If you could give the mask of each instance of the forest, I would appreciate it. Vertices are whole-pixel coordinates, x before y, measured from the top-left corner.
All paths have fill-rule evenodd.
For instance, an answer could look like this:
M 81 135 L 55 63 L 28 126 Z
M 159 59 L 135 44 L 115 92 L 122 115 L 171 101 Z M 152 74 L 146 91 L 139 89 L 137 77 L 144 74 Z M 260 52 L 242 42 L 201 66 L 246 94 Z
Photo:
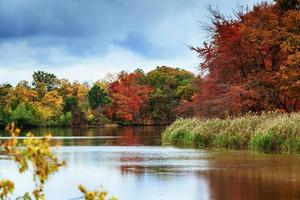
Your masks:
M 145 74 L 142 70 L 137 69 L 133 72 L 121 72 L 117 74 L 107 76 L 107 78 L 96 82 L 91 86 L 87 83 L 80 83 L 76 81 L 72 83 L 65 79 L 59 79 L 53 74 L 41 71 L 34 72 L 32 84 L 27 81 L 21 81 L 15 86 L 5 83 L 0 86 L 0 125 L 5 127 L 8 122 L 16 122 L 19 127 L 30 126 L 99 126 L 106 124 L 115 123 L 123 125 L 142 125 L 167 124 L 175 120 L 176 116 L 175 108 L 185 102 L 191 101 L 194 91 L 193 83 L 196 77 L 191 72 L 181 69 L 162 66 L 155 69 Z
M 210 8 L 211 22 L 202 25 L 209 34 L 211 38 L 199 47 L 189 47 L 200 56 L 201 63 L 198 76 L 183 69 L 161 66 L 145 74 L 140 68 L 132 72 L 121 72 L 96 82 L 92 85 L 76 82 L 71 83 L 66 79 L 59 79 L 53 74 L 41 71 L 34 72 L 32 84 L 26 81 L 20 81 L 15 87 L 5 82 L 0 87 L 0 125 L 5 126 L 9 121 L 14 121 L 21 126 L 35 126 L 39 125 L 52 126 L 99 126 L 110 123 L 115 123 L 123 125 L 144 125 L 169 124 L 179 117 L 222 118 L 230 116 L 240 116 L 249 113 L 255 113 L 259 114 L 263 111 L 296 112 L 300 110 L 300 23 L 299 4 L 298 0 L 288 1 L 279 0 L 274 3 L 261 3 L 254 6 L 252 10 L 240 6 L 236 11 L 234 17 L 229 18 L 223 15 L 218 11 Z

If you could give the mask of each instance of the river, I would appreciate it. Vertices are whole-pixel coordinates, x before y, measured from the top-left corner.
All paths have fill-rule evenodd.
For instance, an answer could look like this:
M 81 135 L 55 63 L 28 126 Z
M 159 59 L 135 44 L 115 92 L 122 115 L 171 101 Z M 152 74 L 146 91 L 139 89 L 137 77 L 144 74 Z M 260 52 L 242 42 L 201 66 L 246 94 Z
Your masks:
M 66 200 L 82 196 L 77 188 L 80 183 L 91 189 L 102 187 L 106 189 L 110 195 L 114 195 L 121 200 L 184 200 L 229 199 L 300 199 L 300 156 L 284 154 L 264 154 L 244 151 L 184 149 L 161 145 L 161 133 L 165 127 L 110 127 L 101 129 L 37 129 L 31 130 L 36 136 L 51 132 L 54 137 L 52 144 L 61 146 L 53 149 L 60 158 L 67 161 L 67 165 L 51 177 L 45 186 L 46 199 L 53 200 Z M 0 158 L 0 178 L 8 178 L 16 182 L 14 197 L 32 190 L 33 186 L 32 177 L 30 172 L 20 175 L 14 162 L 3 155 Z

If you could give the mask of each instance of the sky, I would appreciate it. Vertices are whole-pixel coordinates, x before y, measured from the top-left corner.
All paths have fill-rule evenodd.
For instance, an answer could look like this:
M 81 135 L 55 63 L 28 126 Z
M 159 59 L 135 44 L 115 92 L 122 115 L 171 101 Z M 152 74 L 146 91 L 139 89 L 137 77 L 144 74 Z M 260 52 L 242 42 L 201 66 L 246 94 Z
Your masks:
M 207 8 L 208 4 L 229 16 L 238 5 L 247 5 L 251 7 L 261 0 L 121 0 L 8 0 L 0 0 L 0 83 L 8 82 L 14 84 L 21 80 L 30 80 L 34 71 L 41 70 L 55 74 L 59 78 L 65 78 L 71 81 L 77 80 L 91 82 L 104 78 L 107 73 L 116 73 L 123 70 L 130 71 L 140 68 L 147 72 L 158 66 L 168 66 L 184 68 L 197 74 L 200 61 L 195 52 L 189 50 L 188 45 L 199 46 L 209 38 L 207 33 L 200 28 L 199 21 L 206 21 L 208 16 Z

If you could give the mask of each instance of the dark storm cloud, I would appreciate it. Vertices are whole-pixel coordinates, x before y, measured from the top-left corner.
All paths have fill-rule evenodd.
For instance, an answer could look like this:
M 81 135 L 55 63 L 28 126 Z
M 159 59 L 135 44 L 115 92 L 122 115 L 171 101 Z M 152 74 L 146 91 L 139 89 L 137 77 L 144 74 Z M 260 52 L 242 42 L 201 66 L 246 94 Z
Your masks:
M 0 30 L 0 41 L 2 42 L 22 40 L 31 46 L 60 46 L 74 52 L 88 50 L 98 51 L 105 50 L 108 45 L 113 41 L 120 41 L 120 45 L 123 38 L 125 43 L 132 39 L 132 35 L 139 36 L 141 31 L 147 31 L 151 25 L 161 18 L 168 15 L 179 7 L 181 8 L 192 6 L 193 2 L 192 0 L 188 6 L 182 1 L 166 1 L 162 4 L 160 1 L 106 0 L 25 0 L 0 0 L 0 23 L 2 28 Z M 150 44 L 144 36 L 143 41 L 139 41 L 132 44 L 124 45 L 134 50 L 143 51 L 150 55 L 148 45 L 142 49 L 138 47 L 134 47 L 135 44 L 139 45 L 144 42 Z
M 0 23 L 2 28 L 0 30 L 0 39 L 2 42 L 13 41 L 22 41 L 31 46 L 41 46 L 45 47 L 50 46 L 60 46 L 76 52 L 78 48 L 87 48 L 101 38 L 105 40 L 106 39 L 105 34 L 100 33 L 108 29 L 105 19 L 106 18 L 105 7 L 107 7 L 106 1 L 91 1 L 87 5 L 86 1 L 74 0 L 69 0 L 65 1 L 57 0 L 46 1 L 40 0 L 27 0 L 23 1 L 9 0 L 2 0 L 0 4 Z
M 99 0 L 0 0 L 0 42 L 15 41 L 22 41 L 33 47 L 38 46 L 46 47 L 53 46 L 59 46 L 79 55 L 85 52 L 103 52 L 113 42 L 117 41 L 116 43 L 142 54 L 145 53 L 144 56 L 155 56 L 159 50 L 164 50 L 161 44 L 155 44 L 155 41 L 148 41 L 147 34 L 151 33 L 152 26 L 156 26 L 161 21 L 169 20 L 168 26 L 180 26 L 181 21 L 174 21 L 174 15 L 178 15 L 185 14 L 198 7 L 200 16 L 205 5 L 209 3 L 220 6 L 229 6 L 221 1 L 212 1 L 190 0 L 188 1 L 182 0 Z M 166 27 L 166 31 L 162 30 L 161 35 L 172 34 L 168 32 L 168 27 Z M 199 19 L 195 18 L 190 20 L 194 22 Z

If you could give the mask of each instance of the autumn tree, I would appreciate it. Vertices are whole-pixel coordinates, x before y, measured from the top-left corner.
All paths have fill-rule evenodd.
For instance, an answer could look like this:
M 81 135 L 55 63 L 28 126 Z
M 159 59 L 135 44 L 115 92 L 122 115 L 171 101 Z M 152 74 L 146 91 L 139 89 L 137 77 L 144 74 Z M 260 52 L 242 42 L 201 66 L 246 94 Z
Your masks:
M 7 83 L 5 84 L 1 84 L 0 87 L 0 108 L 5 108 L 8 102 L 7 103 L 9 95 L 11 94 L 11 90 L 13 89 L 12 85 L 11 85 Z
M 141 82 L 144 77 L 144 73 L 140 71 L 136 71 L 132 73 L 120 72 L 118 80 L 111 83 L 109 89 L 109 96 L 112 100 L 112 104 L 108 112 L 110 118 L 117 121 L 121 123 L 141 123 L 140 121 L 141 119 L 140 112 L 143 105 L 147 104 L 149 92 L 151 91 L 151 87 L 147 85 L 142 85 Z
M 281 110 L 290 112 L 299 110 L 300 87 L 299 48 L 299 33 L 300 16 L 297 1 L 279 1 L 275 4 L 267 3 L 263 3 L 254 6 L 252 10 L 247 12 L 238 12 L 235 19 L 227 19 L 217 11 L 211 10 L 213 24 L 206 29 L 212 32 L 211 40 L 205 43 L 203 47 L 197 48 L 192 47 L 199 55 L 204 60 L 200 67 L 205 74 L 198 82 L 198 92 L 194 99 L 194 108 L 199 115 L 206 117 L 233 115 L 249 112 L 259 112 L 263 110 Z
M 11 92 L 10 95 L 10 99 L 8 104 L 10 105 L 11 109 L 14 109 L 19 103 L 23 103 L 23 102 L 27 103 L 29 102 L 33 102 L 37 100 L 37 92 L 33 90 L 30 87 L 28 82 L 26 81 L 20 81 Z
M 63 114 L 63 99 L 56 90 L 51 90 L 53 91 L 46 92 L 42 98 L 41 97 L 40 101 L 32 102 L 32 105 L 39 111 L 41 115 L 41 120 L 45 123 L 43 124 L 47 124 L 51 123 L 52 120 L 58 117 Z
M 9 109 L 8 104 L 9 106 L 9 101 L 12 89 L 12 85 L 8 84 L 1 84 L 0 87 L 0 127 L 5 127 L 9 121 L 9 113 L 8 111 Z
M 60 96 L 62 96 L 64 98 L 68 96 L 72 96 L 73 91 L 72 84 L 66 79 L 62 79 L 58 80 L 58 86 L 57 90 Z

